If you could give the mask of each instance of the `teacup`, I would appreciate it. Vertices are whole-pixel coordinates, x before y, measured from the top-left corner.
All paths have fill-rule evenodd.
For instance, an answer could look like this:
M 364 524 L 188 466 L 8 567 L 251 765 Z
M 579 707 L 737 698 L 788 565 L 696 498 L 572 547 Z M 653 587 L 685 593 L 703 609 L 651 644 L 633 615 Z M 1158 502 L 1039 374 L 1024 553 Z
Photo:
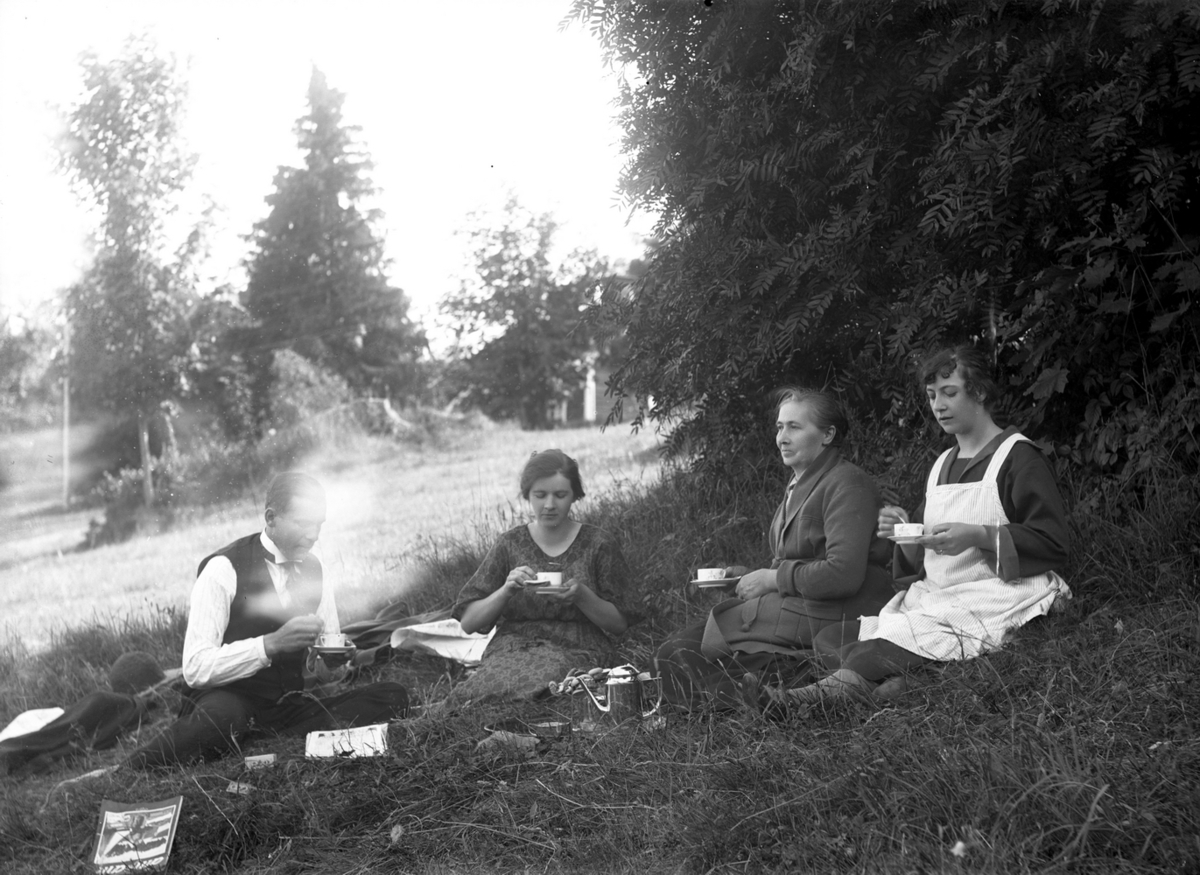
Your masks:
M 544 572 L 537 572 L 534 582 L 540 585 L 561 586 L 563 578 L 562 572 Z
M 911 538 L 915 538 L 920 537 L 924 534 L 923 525 L 919 523 L 898 523 L 894 525 L 894 537 Z
M 726 576 L 724 567 L 712 567 L 710 568 L 701 568 L 697 570 L 697 580 L 702 581 L 711 581 L 724 580 Z
M 347 641 L 346 636 L 342 633 L 321 633 L 317 640 L 317 646 L 324 648 L 342 648 L 347 646 Z

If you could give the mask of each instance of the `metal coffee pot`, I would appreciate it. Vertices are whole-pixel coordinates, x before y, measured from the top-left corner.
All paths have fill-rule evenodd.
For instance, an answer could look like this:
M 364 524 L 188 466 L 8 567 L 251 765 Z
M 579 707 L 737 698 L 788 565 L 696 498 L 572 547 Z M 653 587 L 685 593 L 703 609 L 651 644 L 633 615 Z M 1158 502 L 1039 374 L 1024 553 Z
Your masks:
M 599 715 L 599 719 L 615 725 L 631 720 L 648 718 L 658 713 L 663 701 L 661 679 L 652 677 L 648 671 L 639 673 L 633 665 L 623 665 L 610 670 L 604 688 L 603 701 L 596 693 L 591 685 L 584 685 L 583 689 Z

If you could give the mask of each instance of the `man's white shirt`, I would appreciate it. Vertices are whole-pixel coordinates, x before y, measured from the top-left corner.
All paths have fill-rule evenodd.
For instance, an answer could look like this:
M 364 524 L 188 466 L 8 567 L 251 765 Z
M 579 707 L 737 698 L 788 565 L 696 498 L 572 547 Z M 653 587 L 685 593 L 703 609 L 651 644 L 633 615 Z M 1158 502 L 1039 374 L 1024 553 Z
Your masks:
M 231 605 L 236 594 L 237 576 L 232 564 L 226 556 L 216 556 L 209 560 L 193 585 L 183 652 L 183 678 L 194 690 L 218 687 L 252 675 L 272 664 L 266 654 L 262 636 L 223 644 L 223 639 L 228 625 Z M 324 632 L 336 633 L 341 630 L 328 568 L 323 567 L 324 580 L 321 599 L 315 614 L 324 622 Z M 286 607 L 290 602 L 290 595 L 286 590 L 286 571 L 279 565 L 264 559 L 276 590 Z M 279 564 L 286 559 L 264 531 L 259 536 L 265 549 Z M 319 561 L 320 557 L 315 549 L 311 552 Z

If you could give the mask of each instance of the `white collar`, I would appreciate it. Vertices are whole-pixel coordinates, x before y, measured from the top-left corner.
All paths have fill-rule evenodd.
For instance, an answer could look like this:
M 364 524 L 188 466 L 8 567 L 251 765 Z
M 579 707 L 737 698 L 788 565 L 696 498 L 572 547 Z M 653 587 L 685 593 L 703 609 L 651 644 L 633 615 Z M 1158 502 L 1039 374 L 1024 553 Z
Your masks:
M 264 529 L 260 534 L 260 540 L 262 545 L 273 558 L 273 561 L 277 564 L 288 561 L 286 558 L 267 534 Z
M 271 556 L 274 563 L 277 564 L 290 561 L 304 561 L 309 557 L 314 557 L 318 562 L 321 561 L 321 553 L 316 544 L 309 551 L 304 560 L 291 560 L 287 559 L 267 534 L 265 528 L 260 534 L 260 541 L 262 545 Z

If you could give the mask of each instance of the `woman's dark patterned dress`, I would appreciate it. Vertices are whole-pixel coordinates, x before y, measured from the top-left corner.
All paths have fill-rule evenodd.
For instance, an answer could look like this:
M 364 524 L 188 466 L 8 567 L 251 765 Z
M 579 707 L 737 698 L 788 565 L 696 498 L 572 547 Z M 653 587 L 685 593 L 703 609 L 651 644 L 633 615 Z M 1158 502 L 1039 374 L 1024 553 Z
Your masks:
M 576 607 L 528 589 L 513 594 L 496 623 L 497 632 L 484 654 L 480 668 L 453 689 L 447 702 L 455 705 L 489 698 L 526 699 L 546 690 L 549 681 L 562 679 L 571 668 L 588 668 L 609 664 L 613 658 L 612 640 Z M 458 596 L 451 615 L 459 620 L 467 604 L 490 595 L 502 586 L 512 568 L 527 565 L 536 571 L 562 571 L 564 583 L 575 578 L 615 606 L 628 621 L 634 618 L 627 602 L 631 584 L 630 570 L 615 540 L 600 528 L 584 524 L 567 551 L 552 557 L 544 553 L 523 524 L 502 534 Z

